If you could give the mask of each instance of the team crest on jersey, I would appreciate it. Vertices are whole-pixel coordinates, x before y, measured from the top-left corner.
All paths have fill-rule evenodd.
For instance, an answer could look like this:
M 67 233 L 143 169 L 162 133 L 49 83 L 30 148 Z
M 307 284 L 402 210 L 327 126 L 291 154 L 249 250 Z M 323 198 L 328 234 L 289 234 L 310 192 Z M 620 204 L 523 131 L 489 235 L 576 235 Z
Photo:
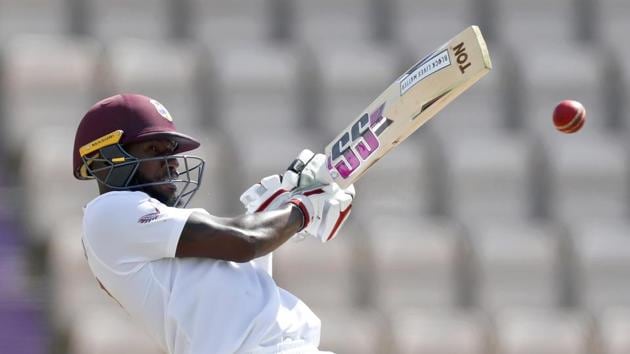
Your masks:
M 156 100 L 152 99 L 150 99 L 150 103 L 154 105 L 157 111 L 161 116 L 169 121 L 173 121 L 172 117 L 167 109 L 161 103 Z
M 161 215 L 160 210 L 154 207 L 155 211 L 147 214 L 139 218 L 137 222 L 141 224 L 144 224 L 152 222 L 160 218 Z

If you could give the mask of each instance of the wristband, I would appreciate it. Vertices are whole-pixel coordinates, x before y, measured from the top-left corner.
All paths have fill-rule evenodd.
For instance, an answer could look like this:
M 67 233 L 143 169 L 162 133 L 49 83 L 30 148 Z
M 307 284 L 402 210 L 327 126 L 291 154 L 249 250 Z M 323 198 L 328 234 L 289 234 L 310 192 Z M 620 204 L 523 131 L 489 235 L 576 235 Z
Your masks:
M 300 211 L 303 217 L 303 219 L 302 224 L 298 230 L 298 232 L 302 231 L 303 229 L 307 227 L 310 221 L 310 215 L 306 207 L 303 203 L 303 202 L 298 199 L 292 199 L 287 202 L 297 207 Z

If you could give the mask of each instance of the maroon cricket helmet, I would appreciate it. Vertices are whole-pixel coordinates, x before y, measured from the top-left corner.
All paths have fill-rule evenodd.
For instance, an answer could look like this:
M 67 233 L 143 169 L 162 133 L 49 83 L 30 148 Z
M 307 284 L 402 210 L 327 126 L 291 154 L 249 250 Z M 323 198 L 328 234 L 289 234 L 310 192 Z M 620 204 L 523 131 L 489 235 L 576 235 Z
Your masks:
M 83 180 L 92 178 L 85 168 L 85 155 L 94 154 L 100 148 L 111 145 L 109 142 L 122 145 L 157 139 L 168 139 L 177 143 L 176 154 L 195 149 L 201 145 L 197 140 L 187 135 L 177 132 L 175 126 L 169 113 L 164 106 L 157 101 L 147 96 L 136 94 L 120 94 L 103 99 L 95 104 L 83 117 L 76 132 L 73 153 L 73 173 L 76 178 Z M 116 131 L 118 138 L 114 140 L 106 138 Z

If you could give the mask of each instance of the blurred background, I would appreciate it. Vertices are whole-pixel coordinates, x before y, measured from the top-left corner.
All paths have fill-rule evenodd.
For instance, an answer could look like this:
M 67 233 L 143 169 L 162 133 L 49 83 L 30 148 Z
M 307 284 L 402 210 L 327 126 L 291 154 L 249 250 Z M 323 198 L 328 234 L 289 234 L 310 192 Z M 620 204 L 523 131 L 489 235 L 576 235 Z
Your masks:
M 322 348 L 342 353 L 519 354 L 630 354 L 630 59 L 630 2 L 621 0 L 0 0 L 0 353 L 156 354 L 160 351 L 99 288 L 88 269 L 80 243 L 82 206 L 98 194 L 95 183 L 74 181 L 71 172 L 71 153 L 76 125 L 95 101 L 118 92 L 139 92 L 160 100 L 170 111 L 179 129 L 202 140 L 198 154 L 207 160 L 204 186 L 192 203 L 220 216 L 240 214 L 239 193 L 264 176 L 282 171 L 303 147 L 319 151 L 392 81 L 417 60 L 471 24 L 478 24 L 487 39 L 495 69 L 370 171 L 358 184 L 354 213 L 336 241 L 323 245 L 311 240 L 288 243 L 275 254 L 276 282 L 301 297 L 323 319 Z M 587 123 L 580 133 L 565 136 L 554 130 L 550 116 L 557 101 L 576 98 L 587 107 Z

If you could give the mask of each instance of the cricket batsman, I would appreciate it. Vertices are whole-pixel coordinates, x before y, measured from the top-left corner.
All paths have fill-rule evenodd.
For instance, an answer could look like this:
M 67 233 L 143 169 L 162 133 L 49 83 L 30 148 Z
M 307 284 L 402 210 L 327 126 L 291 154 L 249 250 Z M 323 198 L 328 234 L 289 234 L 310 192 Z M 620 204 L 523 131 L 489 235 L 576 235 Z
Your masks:
M 301 237 L 315 237 L 325 242 L 334 238 L 350 212 L 355 192 L 353 186 L 343 189 L 318 174 L 326 156 L 304 150 L 283 174 L 266 177 L 243 193 L 241 200 L 247 212 L 237 217 L 220 217 L 209 214 L 205 209 L 185 208 L 200 186 L 204 165 L 202 158 L 181 154 L 198 148 L 200 143 L 191 137 L 176 131 L 171 115 L 164 106 L 152 98 L 135 94 L 120 94 L 99 101 L 83 117 L 76 132 L 73 153 L 73 175 L 80 180 L 96 179 L 100 194 L 84 207 L 82 241 L 89 266 L 101 287 L 144 328 L 166 353 L 176 354 L 291 353 L 319 353 L 320 320 L 302 301 L 275 284 L 271 272 L 271 252 L 297 234 Z

